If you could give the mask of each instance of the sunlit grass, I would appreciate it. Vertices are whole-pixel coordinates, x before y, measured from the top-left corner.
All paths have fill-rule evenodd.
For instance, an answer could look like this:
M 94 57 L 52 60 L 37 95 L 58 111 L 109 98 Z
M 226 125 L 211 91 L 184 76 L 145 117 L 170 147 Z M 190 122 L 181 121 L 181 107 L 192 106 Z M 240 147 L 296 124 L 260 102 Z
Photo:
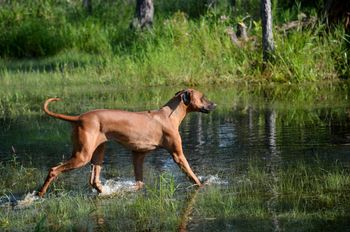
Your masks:
M 252 25 L 249 29 L 250 40 L 240 47 L 232 43 L 227 33 L 227 28 L 234 26 L 250 11 L 244 12 L 240 9 L 239 15 L 231 15 L 229 5 L 205 10 L 203 3 L 189 2 L 166 3 L 162 1 L 157 3 L 157 7 L 178 7 L 169 12 L 157 8 L 153 30 L 146 31 L 134 31 L 128 27 L 133 16 L 133 6 L 128 1 L 110 2 L 96 1 L 93 15 L 88 16 L 77 0 L 58 4 L 48 0 L 44 5 L 39 1 L 24 2 L 16 1 L 12 3 L 6 3 L 1 10 L 1 46 L 0 73 L 2 81 L 16 84 L 19 75 L 24 83 L 33 82 L 38 83 L 51 81 L 52 85 L 59 79 L 61 83 L 73 81 L 77 84 L 87 82 L 92 85 L 99 82 L 112 83 L 130 87 L 138 86 L 232 84 L 239 82 L 250 83 L 254 82 L 263 83 L 277 82 L 288 83 L 315 82 L 327 80 L 336 80 L 340 77 L 347 79 L 349 74 L 348 55 L 348 36 L 341 25 L 327 31 L 325 24 L 319 23 L 307 29 L 299 28 L 288 33 L 275 29 L 274 34 L 276 46 L 275 61 L 267 65 L 267 69 L 263 71 L 261 43 L 261 24 L 257 18 L 250 18 L 246 23 Z M 292 9 L 292 13 L 278 12 L 279 18 L 283 18 L 283 14 L 296 16 L 301 9 Z M 276 20 L 276 28 L 285 20 Z M 192 8 L 197 12 L 195 17 L 190 13 Z M 253 5 L 251 0 L 251 10 L 256 10 Z
M 249 162 L 248 167 L 231 176 L 223 177 L 228 181 L 228 185 L 209 185 L 200 190 L 194 204 L 189 225 L 200 227 L 206 225 L 226 229 L 230 226 L 247 226 L 246 228 L 255 229 L 268 230 L 276 226 L 272 222 L 272 212 L 276 217 L 280 227 L 288 231 L 295 226 L 303 230 L 321 228 L 325 223 L 329 223 L 329 228 L 343 228 L 345 221 L 341 219 L 349 216 L 349 197 L 347 193 L 350 185 L 349 170 L 336 163 L 329 164 L 313 161 L 307 164 L 298 162 L 285 166 L 276 166 L 274 170 L 267 168 L 255 159 Z M 51 191 L 44 200 L 38 200 L 25 208 L 13 209 L 9 207 L 1 207 L 0 228 L 7 230 L 30 230 L 34 229 L 47 230 L 78 230 L 90 228 L 97 228 L 111 230 L 160 230 L 175 231 L 178 227 L 183 209 L 187 207 L 188 202 L 186 195 L 194 190 L 179 188 L 173 177 L 165 173 L 158 176 L 152 173 L 145 189 L 138 192 L 130 192 L 122 193 L 108 197 L 97 197 L 87 193 L 86 190 L 70 190 L 69 185 L 65 185 L 66 189 L 58 191 Z M 22 185 L 18 186 L 12 185 L 13 179 L 5 175 L 6 181 L 1 183 L 2 193 L 28 191 L 28 186 Z M 27 168 L 10 160 L 4 167 L 11 174 L 21 173 L 25 170 L 38 174 L 38 170 Z M 30 175 L 25 175 L 19 180 L 23 183 L 33 180 Z
M 273 220 L 271 213 L 275 214 L 280 227 L 288 231 L 292 229 L 291 225 L 296 226 L 302 231 L 319 228 L 328 222 L 330 227 L 335 226 L 341 228 L 345 225 L 343 218 L 349 217 L 349 198 L 346 192 L 349 191 L 350 183 L 349 174 L 349 170 L 338 164 L 328 164 L 316 162 L 312 162 L 308 164 L 297 162 L 286 167 L 277 165 L 274 170 L 269 169 L 265 166 L 257 165 L 252 162 L 244 175 L 235 176 L 234 181 L 226 188 L 220 188 L 209 186 L 203 192 L 200 196 L 197 203 L 196 216 L 200 222 L 204 222 L 199 218 L 213 218 L 219 220 L 229 225 L 240 227 L 245 220 L 252 222 L 244 228 L 256 229 L 261 221 L 266 221 L 265 227 L 264 226 L 258 230 L 268 230 L 274 227 Z M 338 221 L 340 224 L 336 225 Z

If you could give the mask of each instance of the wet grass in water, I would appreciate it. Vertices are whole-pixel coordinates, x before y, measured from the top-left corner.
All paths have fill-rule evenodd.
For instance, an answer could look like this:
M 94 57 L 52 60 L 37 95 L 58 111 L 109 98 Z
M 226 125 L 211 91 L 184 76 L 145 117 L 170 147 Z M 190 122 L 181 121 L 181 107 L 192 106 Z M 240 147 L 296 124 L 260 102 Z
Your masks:
M 177 196 L 178 188 L 175 184 L 173 177 L 165 174 L 153 178 L 151 183 L 143 190 L 138 192 L 129 191 L 123 192 L 116 192 L 114 195 L 98 197 L 86 191 L 80 190 L 74 192 L 69 189 L 69 184 L 64 191 L 60 183 L 53 186 L 50 191 L 44 199 L 38 199 L 34 201 L 19 201 L 11 204 L 5 203 L 0 208 L 0 228 L 3 230 L 17 230 L 22 231 L 33 230 L 37 231 L 82 230 L 95 229 L 99 231 L 123 231 L 127 230 L 136 231 L 146 231 L 150 230 L 163 231 L 174 231 L 177 227 L 181 204 L 183 201 L 182 197 Z M 27 188 L 17 189 L 17 191 L 27 191 Z M 3 195 L 2 200 L 8 196 Z M 6 191 L 11 191 L 9 186 Z M 5 186 L 11 183 L 5 182 Z
M 276 167 L 275 180 L 272 175 L 272 170 L 263 166 L 250 165 L 246 173 L 233 178 L 233 182 L 228 188 L 218 188 L 214 186 L 210 186 L 203 191 L 198 200 L 196 214 L 194 218 L 194 228 L 200 229 L 207 228 L 215 228 L 220 220 L 222 229 L 239 228 L 246 230 L 269 231 L 279 228 L 285 231 L 293 231 L 298 227 L 298 231 L 323 230 L 347 228 L 346 220 L 349 218 L 349 197 L 347 193 L 350 188 L 350 183 L 349 170 L 338 164 L 326 165 L 315 161 L 312 165 L 299 162 L 285 167 Z M 275 215 L 276 221 L 272 216 Z
M 0 183 L 0 194 L 1 196 L 5 194 L 14 193 L 28 192 L 32 190 L 36 187 L 38 178 L 41 178 L 41 173 L 35 168 L 25 167 L 18 162 L 15 154 L 10 161 L 0 162 L 0 177 L 1 175 Z
M 229 230 L 235 228 L 264 231 L 268 231 L 276 227 L 276 222 L 282 230 L 291 231 L 297 227 L 300 231 L 331 228 L 346 228 L 346 220 L 349 216 L 350 200 L 348 194 L 350 186 L 349 170 L 337 163 L 328 164 L 317 161 L 308 164 L 301 162 L 278 167 L 272 169 L 250 160 L 248 167 L 228 177 L 228 185 L 209 185 L 200 190 L 193 208 L 188 227 L 194 230 L 211 229 Z M 165 173 L 159 176 L 152 174 L 149 179 L 149 183 L 144 190 L 137 192 L 123 192 L 107 197 L 96 197 L 82 190 L 74 191 L 70 190 L 69 185 L 59 191 L 51 190 L 46 199 L 36 201 L 25 208 L 0 207 L 0 228 L 6 230 L 82 230 L 92 228 L 102 231 L 108 230 L 157 231 L 176 231 L 180 223 L 181 215 L 189 202 L 189 198 L 194 189 L 185 189 L 178 186 L 172 176 Z M 7 173 L 1 182 L 2 196 L 11 192 L 26 192 L 35 185 L 33 176 L 24 173 L 32 173 L 39 176 L 38 170 L 24 167 L 20 164 L 10 161 L 2 166 L 2 174 Z M 22 176 L 20 180 L 21 185 L 12 185 L 14 176 Z M 33 183 L 29 187 L 22 183 Z M 274 172 L 275 180 L 270 172 Z M 277 220 L 272 220 L 274 214 Z
M 0 85 L 0 118 L 12 119 L 31 116 L 44 115 L 42 108 L 43 102 L 50 97 L 60 97 L 64 101 L 51 104 L 54 111 L 70 114 L 79 114 L 86 111 L 99 108 L 135 110 L 147 110 L 160 108 L 179 90 L 189 86 L 180 85 L 171 87 L 167 86 L 143 88 L 136 86 L 132 88 L 116 84 L 86 83 L 77 83 L 73 77 L 66 83 L 60 83 L 60 77 L 54 75 L 50 78 L 53 82 L 46 80 L 45 74 L 39 83 L 34 80 L 26 79 L 22 80 L 19 76 L 7 84 Z M 261 109 L 269 105 L 281 112 L 279 119 L 283 118 L 284 123 L 304 125 L 306 122 L 316 124 L 322 123 L 322 118 L 328 121 L 338 117 L 344 117 L 346 113 L 344 109 L 348 104 L 350 82 L 331 82 L 327 83 L 304 85 L 248 85 L 244 84 L 230 85 L 224 87 L 208 86 L 200 86 L 194 87 L 206 94 L 208 98 L 216 102 L 218 106 L 215 112 L 223 113 L 232 111 L 232 107 L 237 111 L 244 111 L 240 107 L 250 106 Z M 330 112 L 322 109 L 332 108 Z M 0 83 L 5 80 L 0 79 Z

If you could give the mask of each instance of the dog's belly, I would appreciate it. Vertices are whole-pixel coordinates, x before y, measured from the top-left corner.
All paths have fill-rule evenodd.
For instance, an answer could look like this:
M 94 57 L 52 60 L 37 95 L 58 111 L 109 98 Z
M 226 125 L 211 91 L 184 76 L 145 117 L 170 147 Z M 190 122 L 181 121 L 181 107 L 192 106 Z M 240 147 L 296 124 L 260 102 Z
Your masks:
M 157 147 L 156 145 L 140 143 L 136 143 L 130 144 L 132 143 L 125 143 L 117 141 L 121 144 L 128 149 L 133 151 L 140 152 L 148 152 L 156 149 Z
M 107 139 L 115 141 L 119 143 L 128 149 L 133 151 L 142 152 L 146 152 L 151 151 L 159 147 L 159 142 L 157 141 L 153 138 L 149 136 L 142 134 L 137 134 L 139 133 L 129 135 L 129 134 L 114 132 L 112 132 L 107 134 Z
M 102 125 L 101 132 L 105 134 L 108 140 L 113 140 L 118 142 L 127 148 L 133 151 L 144 152 L 150 151 L 156 149 L 160 145 L 163 135 L 162 130 L 162 126 L 158 119 L 146 112 L 142 113 L 136 113 L 120 111 L 114 111 L 113 114 L 100 114 L 100 120 Z

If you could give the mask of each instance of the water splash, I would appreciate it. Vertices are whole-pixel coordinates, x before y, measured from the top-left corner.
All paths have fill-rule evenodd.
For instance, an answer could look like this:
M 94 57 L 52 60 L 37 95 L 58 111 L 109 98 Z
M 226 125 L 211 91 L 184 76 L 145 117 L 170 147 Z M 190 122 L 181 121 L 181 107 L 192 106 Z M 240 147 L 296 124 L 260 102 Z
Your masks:
M 130 180 L 117 180 L 109 179 L 111 180 L 106 180 L 102 185 L 102 193 L 98 194 L 101 196 L 106 196 L 116 194 L 120 194 L 128 192 L 131 192 L 136 190 L 135 186 L 135 182 Z M 92 190 L 95 192 L 96 192 L 96 190 Z
M 28 207 L 34 203 L 36 201 L 40 199 L 40 197 L 38 196 L 36 191 L 31 192 L 33 193 L 27 193 L 23 200 L 19 200 L 17 205 L 13 208 L 18 209 L 20 209 Z
M 9 197 L 11 196 L 2 197 L 0 207 L 6 207 L 16 209 L 14 210 L 27 208 L 30 206 L 36 201 L 40 199 L 41 198 L 37 196 L 37 192 L 35 191 L 31 192 L 33 193 L 27 193 L 23 199 L 22 200 L 18 200 L 13 196 Z
M 224 180 L 217 175 L 209 175 L 207 176 L 199 176 L 199 178 L 201 182 L 206 184 L 209 185 L 228 185 L 228 181 L 226 180 Z

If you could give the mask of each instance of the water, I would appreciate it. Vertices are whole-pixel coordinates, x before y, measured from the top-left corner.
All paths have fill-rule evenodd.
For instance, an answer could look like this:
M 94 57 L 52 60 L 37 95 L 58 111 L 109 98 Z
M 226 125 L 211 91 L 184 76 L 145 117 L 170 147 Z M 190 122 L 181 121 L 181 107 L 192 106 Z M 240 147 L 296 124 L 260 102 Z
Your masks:
M 346 99 L 332 104 L 332 101 L 313 106 L 297 105 L 288 106 L 288 101 L 277 102 L 258 97 L 247 101 L 223 102 L 216 111 L 208 115 L 197 113 L 190 114 L 183 122 L 180 129 L 184 152 L 192 168 L 202 181 L 217 185 L 228 186 L 235 184 L 234 176 L 246 171 L 249 161 L 256 159 L 261 161 L 258 165 L 275 165 L 282 167 L 292 163 L 302 161 L 313 166 L 315 159 L 331 164 L 335 162 L 339 163 L 346 169 L 350 169 L 350 120 L 348 116 L 348 104 Z M 70 127 L 68 123 L 42 116 L 20 116 L 11 119 L 7 118 L 0 119 L 0 161 L 12 160 L 15 155 L 18 161 L 23 162 L 25 166 L 29 166 L 39 169 L 44 173 L 51 167 L 69 158 L 71 148 L 70 137 Z M 102 173 L 103 188 L 106 195 L 132 192 L 134 183 L 130 152 L 118 144 L 109 141 L 106 151 L 105 160 Z M 169 173 L 174 176 L 176 183 L 183 186 L 191 186 L 191 184 L 173 161 L 170 155 L 164 150 L 156 150 L 145 157 L 145 182 L 149 181 L 150 173 L 160 174 L 164 172 Z M 89 173 L 89 167 L 67 174 L 63 174 L 66 182 L 72 186 L 72 190 L 80 190 L 80 186 L 86 186 Z M 33 194 L 34 188 L 29 194 L 22 192 L 13 193 L 19 199 L 14 203 L 10 200 L 6 203 L 18 208 L 25 207 L 36 199 Z M 93 190 L 87 187 L 86 194 L 93 194 Z M 231 223 L 225 230 L 232 227 Z M 208 218 L 210 226 L 212 222 Z M 37 182 L 42 183 L 43 179 Z
M 269 159 L 274 154 L 278 154 L 282 163 L 297 160 L 305 160 L 317 158 L 332 160 L 339 160 L 347 166 L 349 162 L 350 135 L 349 124 L 345 107 L 342 114 L 331 121 L 320 121 L 312 124 L 298 125 L 290 123 L 284 123 L 283 115 L 277 111 L 267 112 L 253 109 L 251 113 L 241 112 L 233 110 L 223 115 L 215 112 L 211 115 L 192 114 L 187 117 L 180 128 L 180 132 L 182 136 L 184 152 L 190 163 L 199 175 L 223 174 L 232 171 L 232 165 L 245 162 L 253 156 Z M 19 160 L 31 162 L 34 167 L 44 170 L 68 158 L 71 151 L 70 134 L 70 127 L 67 123 L 45 118 L 22 118 L 12 121 L 1 120 L 1 125 L 4 129 L 0 131 L 0 161 L 12 159 L 14 152 Z M 105 159 L 105 166 L 114 167 L 122 172 L 131 168 L 131 159 L 130 152 L 114 142 L 109 142 L 107 148 Z M 176 172 L 177 168 L 169 154 L 164 150 L 158 150 L 146 156 L 146 165 L 160 171 L 169 170 Z M 269 124 L 271 114 L 275 114 L 276 120 Z
M 115 194 L 121 194 L 135 191 L 135 182 L 130 180 L 118 180 L 111 179 L 107 180 L 102 180 L 102 193 L 99 195 L 103 196 L 107 196 Z M 96 192 L 96 190 L 92 190 L 95 192 Z
M 253 110 L 252 114 L 233 111 L 223 115 L 216 113 L 209 115 L 194 114 L 185 119 L 181 128 L 184 152 L 189 162 L 198 175 L 205 176 L 218 174 L 222 177 L 235 171 L 235 167 L 243 165 L 254 156 L 267 160 L 274 156 L 278 156 L 280 164 L 303 160 L 319 159 L 342 162 L 345 166 L 349 166 L 350 132 L 345 112 L 340 118 L 330 122 L 319 122 L 314 124 L 296 125 L 283 123 L 283 117 L 269 125 L 268 121 L 272 113 L 280 116 L 279 111 L 269 112 Z M 59 163 L 68 158 L 70 153 L 70 126 L 61 122 L 44 118 L 29 118 L 9 122 L 6 129 L 1 131 L 0 138 L 0 160 L 11 160 L 14 152 L 18 160 L 26 162 L 31 162 L 34 167 L 46 171 L 50 167 Z M 110 142 L 107 147 L 104 168 L 115 169 L 120 173 L 125 173 L 125 178 L 131 177 L 131 153 L 116 143 Z M 181 178 L 181 173 L 169 154 L 164 150 L 158 150 L 146 156 L 145 167 L 159 172 L 168 171 Z M 34 125 L 29 121 L 37 121 Z M 52 134 L 51 136 L 46 138 L 46 134 Z M 8 122 L 2 121 L 3 126 Z M 87 181 L 83 176 L 82 180 Z M 340 122 L 336 120 L 344 120 Z

